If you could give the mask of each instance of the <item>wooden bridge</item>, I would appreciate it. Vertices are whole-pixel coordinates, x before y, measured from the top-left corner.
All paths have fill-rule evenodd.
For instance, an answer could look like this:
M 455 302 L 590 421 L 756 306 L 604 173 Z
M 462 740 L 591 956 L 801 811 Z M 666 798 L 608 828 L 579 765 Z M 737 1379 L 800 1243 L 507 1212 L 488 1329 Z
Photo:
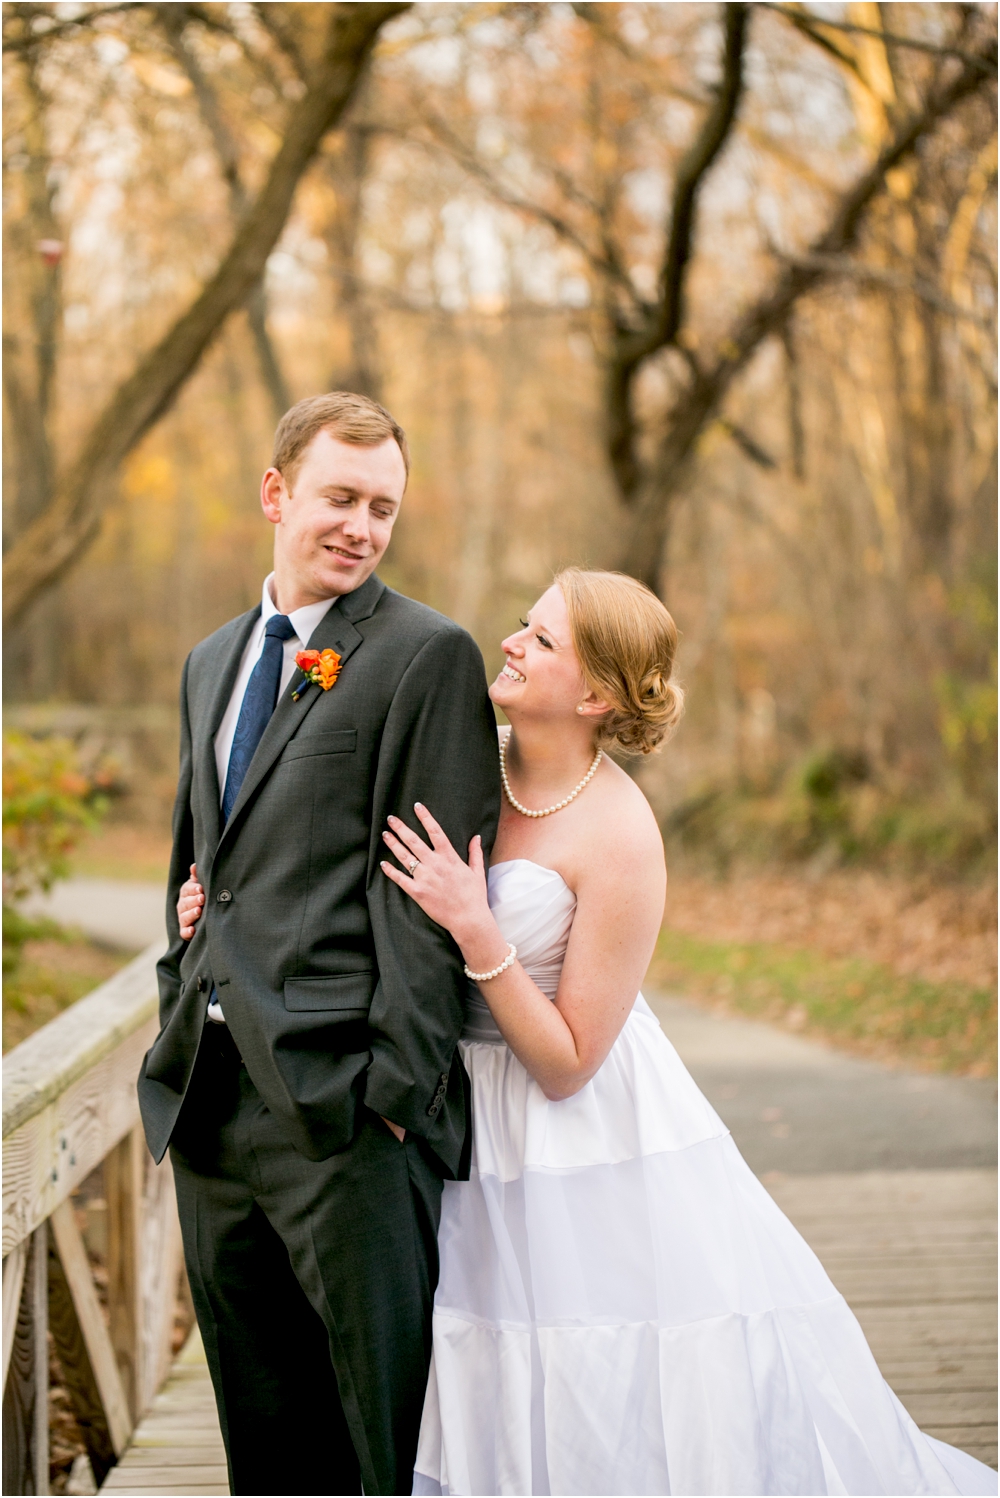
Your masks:
M 211 1494 L 229 1491 L 212 1389 L 197 1333 L 171 1365 L 171 1342 L 182 1257 L 170 1165 L 153 1166 L 139 1128 L 135 1083 L 142 1057 L 156 1031 L 155 965 L 159 943 L 10 1053 L 4 1060 L 3 1147 L 3 1494 L 49 1493 L 48 1332 L 53 1341 L 97 1486 L 117 1494 Z M 881 1368 L 918 1423 L 930 1432 L 996 1465 L 996 1174 L 988 1170 L 957 1170 L 794 1176 L 767 1182 L 775 1197 L 818 1252 L 860 1319 Z M 103 1305 L 73 1197 L 96 1167 L 102 1166 L 107 1228 L 103 1257 L 107 1281 Z
M 49 1332 L 97 1483 L 101 1482 L 125 1453 L 136 1426 L 170 1371 L 176 1293 L 183 1260 L 170 1163 L 155 1168 L 140 1130 L 135 1083 L 141 1061 L 157 1030 L 155 966 L 161 945 L 146 950 L 117 975 L 16 1047 L 3 1061 L 3 1494 L 49 1493 Z M 72 1195 L 98 1166 L 103 1166 L 103 1198 L 106 1203 L 106 1305 L 102 1305 Z

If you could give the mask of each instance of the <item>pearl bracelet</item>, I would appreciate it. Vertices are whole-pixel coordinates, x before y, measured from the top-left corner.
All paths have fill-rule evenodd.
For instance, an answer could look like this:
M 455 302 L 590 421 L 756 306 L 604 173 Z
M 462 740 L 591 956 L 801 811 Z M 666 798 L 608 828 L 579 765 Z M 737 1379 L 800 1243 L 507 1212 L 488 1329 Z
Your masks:
M 468 979 L 475 982 L 484 982 L 492 979 L 500 975 L 513 964 L 517 956 L 517 948 L 509 942 L 507 958 L 500 965 L 488 972 L 478 973 L 471 971 L 468 965 L 464 965 L 464 972 Z

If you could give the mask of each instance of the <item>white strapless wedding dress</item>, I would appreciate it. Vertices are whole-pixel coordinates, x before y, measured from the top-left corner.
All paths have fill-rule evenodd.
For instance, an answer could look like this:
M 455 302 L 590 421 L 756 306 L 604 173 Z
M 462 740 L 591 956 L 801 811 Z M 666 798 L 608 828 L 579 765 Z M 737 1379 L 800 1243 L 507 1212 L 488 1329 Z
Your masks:
M 480 994 L 473 990 L 461 1049 L 473 1088 L 474 1149 L 471 1180 L 445 1184 L 440 1234 L 441 1270 L 433 1321 L 433 1358 L 422 1423 L 414 1493 L 476 1495 L 997 1494 L 997 1474 L 972 1458 L 921 1433 L 880 1374 L 857 1322 L 814 1254 L 745 1164 L 725 1126 L 696 1086 L 641 996 L 598 1075 L 572 1099 L 550 1103 L 503 1042 Z M 516 859 L 489 871 L 490 902 L 501 929 L 538 987 L 555 996 L 576 900 L 557 872 Z

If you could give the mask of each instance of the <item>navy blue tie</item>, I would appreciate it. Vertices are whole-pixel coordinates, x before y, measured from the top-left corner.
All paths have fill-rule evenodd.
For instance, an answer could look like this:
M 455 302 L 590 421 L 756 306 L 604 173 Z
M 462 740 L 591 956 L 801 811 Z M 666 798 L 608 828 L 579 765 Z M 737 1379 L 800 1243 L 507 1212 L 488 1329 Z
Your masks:
M 262 653 L 249 679 L 241 707 L 231 750 L 222 804 L 223 823 L 227 822 L 256 749 L 276 706 L 284 656 L 283 642 L 295 636 L 296 630 L 287 616 L 276 614 L 267 619 Z

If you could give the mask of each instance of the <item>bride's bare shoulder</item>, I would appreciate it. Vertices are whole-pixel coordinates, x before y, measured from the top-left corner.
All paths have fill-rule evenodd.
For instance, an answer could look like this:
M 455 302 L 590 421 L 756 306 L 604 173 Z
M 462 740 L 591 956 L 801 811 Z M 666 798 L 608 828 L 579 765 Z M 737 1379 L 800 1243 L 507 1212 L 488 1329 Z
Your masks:
M 663 865 L 663 846 L 661 833 L 650 805 L 637 783 L 614 761 L 606 757 L 595 780 L 598 794 L 592 798 L 585 835 L 592 854 L 600 850 L 600 862 L 617 870 L 640 863 L 648 871 L 650 860 Z

